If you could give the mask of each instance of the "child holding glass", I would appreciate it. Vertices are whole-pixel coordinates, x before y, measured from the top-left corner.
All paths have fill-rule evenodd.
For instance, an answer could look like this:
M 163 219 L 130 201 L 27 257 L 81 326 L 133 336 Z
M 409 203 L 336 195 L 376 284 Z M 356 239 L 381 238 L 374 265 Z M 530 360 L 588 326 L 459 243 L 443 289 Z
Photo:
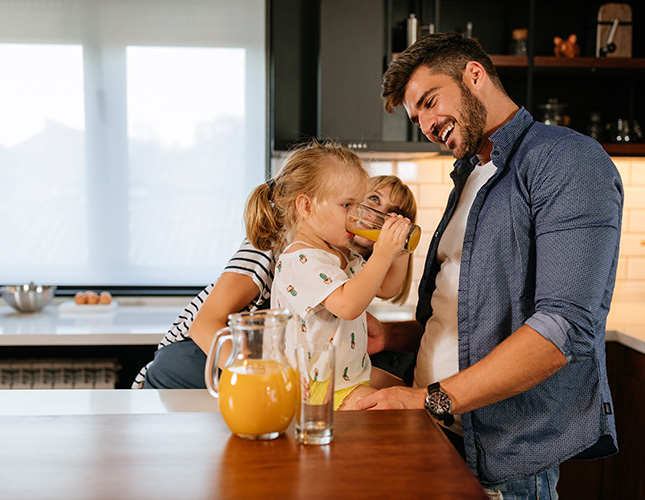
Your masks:
M 294 315 L 286 330 L 286 355 L 292 361 L 295 344 L 329 343 L 334 345 L 336 353 L 335 408 L 340 408 L 374 390 L 369 386 L 371 366 L 367 350 L 366 309 L 374 297 L 391 298 L 399 292 L 406 275 L 409 255 L 402 252 L 410 221 L 399 214 L 387 220 L 367 263 L 359 253 L 349 248 L 353 235 L 346 230 L 346 217 L 349 206 L 363 201 L 367 192 L 369 176 L 357 155 L 347 149 L 332 143 L 313 143 L 292 152 L 275 178 L 254 190 L 250 196 L 245 213 L 247 236 L 253 246 L 263 251 L 272 250 L 279 254 L 271 295 L 271 307 L 288 308 Z

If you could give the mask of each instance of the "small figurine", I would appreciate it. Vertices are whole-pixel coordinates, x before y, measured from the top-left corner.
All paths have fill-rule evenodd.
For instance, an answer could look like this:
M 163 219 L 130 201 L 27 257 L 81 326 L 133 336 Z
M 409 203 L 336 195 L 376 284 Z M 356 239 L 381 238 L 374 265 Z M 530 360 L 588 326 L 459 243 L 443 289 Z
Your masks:
M 553 38 L 554 44 L 554 53 L 556 57 L 574 58 L 578 56 L 580 52 L 579 46 L 577 44 L 577 37 L 575 34 L 571 34 L 566 40 L 562 39 L 563 38 L 557 36 Z

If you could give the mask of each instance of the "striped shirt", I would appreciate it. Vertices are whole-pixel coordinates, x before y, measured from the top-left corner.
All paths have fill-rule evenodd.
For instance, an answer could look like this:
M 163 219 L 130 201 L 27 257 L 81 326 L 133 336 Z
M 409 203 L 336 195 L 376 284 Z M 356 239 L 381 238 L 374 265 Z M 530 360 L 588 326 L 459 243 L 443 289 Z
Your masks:
M 240 247 L 227 264 L 223 272 L 237 273 L 251 277 L 260 291 L 257 297 L 245 307 L 242 311 L 252 311 L 260 308 L 264 305 L 269 303 L 275 268 L 275 260 L 272 251 L 264 252 L 256 249 L 245 238 Z M 158 346 L 159 349 L 176 342 L 190 338 L 190 328 L 201 307 L 216 283 L 211 283 L 198 294 L 185 308 L 179 315 Z M 140 370 L 132 385 L 133 389 L 142 388 L 147 370 L 152 361 Z

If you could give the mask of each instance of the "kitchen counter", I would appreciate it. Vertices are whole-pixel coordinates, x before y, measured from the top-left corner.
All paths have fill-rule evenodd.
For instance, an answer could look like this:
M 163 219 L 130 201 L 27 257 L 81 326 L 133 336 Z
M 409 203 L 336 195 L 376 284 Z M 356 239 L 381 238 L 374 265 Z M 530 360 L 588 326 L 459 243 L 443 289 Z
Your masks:
M 143 301 L 139 299 L 118 299 L 118 307 L 104 312 L 85 312 L 69 313 L 59 311 L 59 303 L 46 306 L 42 311 L 34 313 L 19 313 L 1 301 L 0 310 L 0 346 L 59 346 L 74 345 L 79 346 L 102 345 L 155 345 L 160 341 L 184 308 L 191 299 L 182 297 L 175 299 L 155 299 Z
M 271 498 L 292 499 L 367 498 L 416 499 L 431 496 L 436 500 L 470 499 L 486 500 L 484 490 L 434 421 L 422 410 L 392 410 L 376 412 L 334 412 L 334 441 L 328 446 L 304 446 L 295 442 L 293 422 L 282 437 L 269 441 L 250 441 L 233 436 L 226 426 L 214 400 L 205 390 L 133 391 L 0 391 L 0 460 L 2 467 L 0 498 L 23 499 L 74 499 L 93 500 L 120 499 L 189 500 Z M 51 395 L 58 395 L 75 411 L 59 413 Z M 28 407 L 33 404 L 45 411 L 35 416 Z M 18 405 L 25 413 L 14 415 L 12 405 Z M 81 406 L 89 402 L 84 412 Z
M 60 312 L 56 302 L 37 313 L 20 314 L 0 301 L 0 346 L 67 346 L 120 345 L 157 345 L 189 301 L 190 297 L 137 299 L 118 298 L 119 306 L 112 311 L 101 313 L 80 313 L 73 314 Z M 645 316 L 642 312 L 643 303 L 637 299 L 627 300 L 615 300 L 611 308 L 607 323 L 607 341 L 614 341 L 645 354 Z M 368 310 L 382 321 L 395 321 L 411 319 L 415 308 L 408 306 L 375 305 Z

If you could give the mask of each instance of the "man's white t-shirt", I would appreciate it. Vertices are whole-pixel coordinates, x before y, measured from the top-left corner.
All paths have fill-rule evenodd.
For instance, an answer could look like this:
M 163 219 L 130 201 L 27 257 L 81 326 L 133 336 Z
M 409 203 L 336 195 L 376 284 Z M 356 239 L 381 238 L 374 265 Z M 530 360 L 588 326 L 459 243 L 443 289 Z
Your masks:
M 458 289 L 461 257 L 467 219 L 474 200 L 477 193 L 496 171 L 496 168 L 491 161 L 485 164 L 476 166 L 468 178 L 453 215 L 442 236 L 438 246 L 436 259 L 441 266 L 436 278 L 436 287 L 431 297 L 432 315 L 427 322 L 424 335 L 421 340 L 414 376 L 414 386 L 422 388 L 453 375 L 459 371 L 458 354 Z M 455 423 L 450 429 L 462 435 L 462 425 L 460 416 L 456 415 Z

